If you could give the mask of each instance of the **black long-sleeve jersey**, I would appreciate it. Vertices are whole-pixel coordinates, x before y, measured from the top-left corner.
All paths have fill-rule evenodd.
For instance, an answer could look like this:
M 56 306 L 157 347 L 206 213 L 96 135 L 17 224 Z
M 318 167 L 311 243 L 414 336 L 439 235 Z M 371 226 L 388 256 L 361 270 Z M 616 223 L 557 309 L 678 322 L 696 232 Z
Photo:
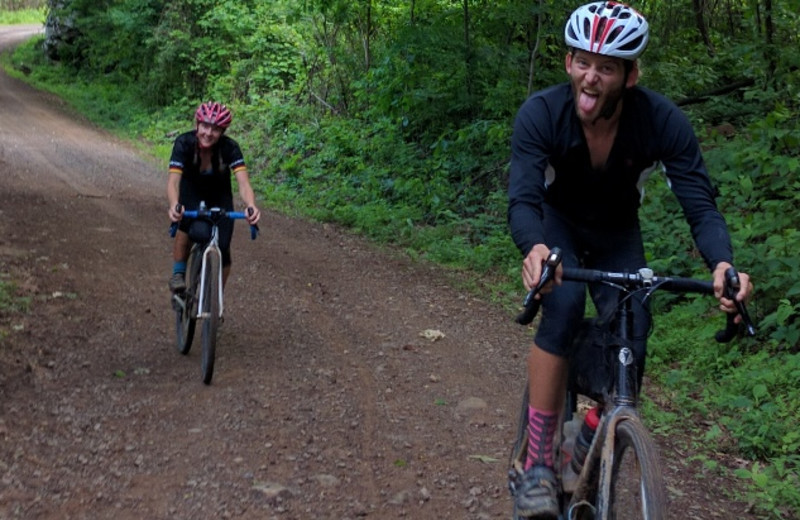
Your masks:
M 525 256 L 536 243 L 545 243 L 542 224 L 542 204 L 549 204 L 578 225 L 591 229 L 624 229 L 635 224 L 643 194 L 644 180 L 659 166 L 664 170 L 671 188 L 680 203 L 696 244 L 711 269 L 720 261 L 732 262 L 733 254 L 726 222 L 716 206 L 714 189 L 708 175 L 696 137 L 689 121 L 676 105 L 660 94 L 639 86 L 626 90 L 617 134 L 605 166 L 601 171 L 592 167 L 589 151 L 575 108 L 574 96 L 568 82 L 537 92 L 525 101 L 518 112 L 514 125 L 510 171 L 508 219 L 513 240 Z

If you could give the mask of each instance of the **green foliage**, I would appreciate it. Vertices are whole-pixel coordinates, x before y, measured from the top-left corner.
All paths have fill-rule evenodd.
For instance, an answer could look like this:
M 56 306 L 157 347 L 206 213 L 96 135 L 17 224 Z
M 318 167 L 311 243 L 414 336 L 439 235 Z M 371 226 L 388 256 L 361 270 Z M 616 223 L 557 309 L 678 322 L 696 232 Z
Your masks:
M 112 2 L 97 2 L 86 0 L 71 0 L 62 8 L 51 8 L 51 15 L 62 21 L 70 19 L 75 31 L 58 45 L 58 55 L 63 63 L 73 66 L 79 73 L 104 78 L 118 85 L 134 85 L 152 108 L 168 105 L 187 96 L 194 99 L 217 98 L 237 99 L 284 87 L 295 80 L 300 71 L 301 59 L 294 48 L 297 38 L 281 17 L 281 13 L 268 4 L 252 1 L 178 0 L 170 3 L 160 0 L 120 0 Z
M 800 481 L 796 468 L 800 466 L 800 456 L 796 455 L 787 457 L 788 461 L 780 460 L 766 466 L 756 462 L 748 469 L 743 468 L 736 471 L 736 475 L 752 484 L 754 490 L 750 494 L 750 501 L 759 503 L 759 509 L 765 512 L 772 519 L 790 518 L 791 512 L 800 511 L 800 497 L 797 492 Z M 794 467 L 794 471 L 787 466 Z
M 800 478 L 800 436 L 797 419 L 800 408 L 800 388 L 796 385 L 800 374 L 800 354 L 783 351 L 774 353 L 774 345 L 762 344 L 751 354 L 747 344 L 718 344 L 710 340 L 715 330 L 722 327 L 725 320 L 702 299 L 677 308 L 656 318 L 656 329 L 649 342 L 648 371 L 666 392 L 661 398 L 669 401 L 675 409 L 700 419 L 692 428 L 692 422 L 685 419 L 675 426 L 682 429 L 693 428 L 699 446 L 714 446 L 714 450 L 726 452 L 752 460 L 767 461 L 763 466 L 756 466 L 752 473 L 743 470 L 738 473 L 740 477 L 752 479 L 752 492 L 764 506 L 760 508 L 780 518 L 798 511 L 797 484 Z M 697 316 L 712 317 L 698 323 Z M 773 481 L 779 474 L 781 483 Z M 770 484 L 761 486 L 765 478 Z
M 762 119 L 751 124 L 742 137 L 736 137 L 731 146 L 717 146 L 706 153 L 708 163 L 720 174 L 721 204 L 730 218 L 733 236 L 738 244 L 748 244 L 748 248 L 739 248 L 739 264 L 745 266 L 758 282 L 758 305 L 763 311 L 762 326 L 781 347 L 796 350 L 800 336 L 800 324 L 794 311 L 800 304 L 800 282 L 793 275 L 800 267 L 800 217 L 796 211 L 786 211 L 797 206 L 800 196 L 800 126 L 794 113 L 784 107 L 778 107 Z

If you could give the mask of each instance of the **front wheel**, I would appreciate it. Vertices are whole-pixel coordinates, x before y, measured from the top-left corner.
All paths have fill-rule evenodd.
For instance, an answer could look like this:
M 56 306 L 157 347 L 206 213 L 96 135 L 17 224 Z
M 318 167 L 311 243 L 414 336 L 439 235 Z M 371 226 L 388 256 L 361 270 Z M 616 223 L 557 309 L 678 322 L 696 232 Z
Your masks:
M 213 375 L 215 356 L 215 352 L 220 314 L 220 259 L 218 255 L 210 254 L 206 263 L 206 286 L 203 296 L 203 309 L 207 314 L 202 321 L 202 358 L 201 362 L 203 381 L 206 385 L 210 385 Z
M 610 492 L 608 498 L 609 514 L 608 518 L 618 520 L 626 519 L 661 520 L 667 518 L 666 507 L 666 495 L 659 461 L 655 447 L 644 426 L 637 420 L 622 420 L 617 423 L 615 435 L 614 458 L 610 479 Z

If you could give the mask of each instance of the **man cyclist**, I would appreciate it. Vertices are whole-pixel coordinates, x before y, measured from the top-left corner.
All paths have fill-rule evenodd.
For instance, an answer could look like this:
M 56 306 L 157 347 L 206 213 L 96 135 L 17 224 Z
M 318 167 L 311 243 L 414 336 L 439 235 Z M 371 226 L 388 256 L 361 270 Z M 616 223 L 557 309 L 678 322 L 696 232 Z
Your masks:
M 249 225 L 254 225 L 260 220 L 260 212 L 255 203 L 255 197 L 241 150 L 236 141 L 224 135 L 232 120 L 232 113 L 226 106 L 217 102 L 208 102 L 200 105 L 195 112 L 196 128 L 175 138 L 169 166 L 167 193 L 169 208 L 168 212 L 171 222 L 181 222 L 173 244 L 173 273 L 169 281 L 170 291 L 177 292 L 184 290 L 186 266 L 191 246 L 189 231 L 192 219 L 182 219 L 184 208 L 197 209 L 202 200 L 208 208 L 219 207 L 230 211 L 234 210 L 231 176 L 235 176 L 239 187 L 239 193 L 246 207 L 246 214 Z M 229 276 L 231 261 L 230 246 L 234 224 L 233 220 L 226 219 L 219 223 L 219 245 L 222 253 L 223 285 Z
M 564 266 L 635 272 L 646 265 L 638 215 L 644 179 L 659 166 L 663 169 L 688 221 L 695 243 L 712 273 L 716 297 L 725 312 L 735 312 L 735 303 L 723 296 L 724 272 L 734 261 L 726 222 L 716 207 L 715 196 L 693 129 L 684 114 L 669 99 L 636 85 L 640 73 L 636 62 L 648 43 L 648 24 L 641 14 L 621 3 L 601 1 L 582 5 L 571 14 L 565 27 L 566 53 L 565 66 L 569 81 L 532 94 L 519 109 L 513 128 L 508 217 L 512 237 L 523 255 L 522 277 L 526 289 L 537 285 L 551 246 L 560 246 Z M 556 276 L 557 286 L 541 297 L 542 317 L 528 360 L 530 402 L 528 454 L 515 498 L 518 515 L 529 518 L 552 519 L 558 518 L 558 500 L 554 465 L 553 442 L 565 393 L 569 346 L 584 314 L 586 285 L 560 281 L 560 269 Z M 635 350 L 642 374 L 649 315 L 640 299 L 635 304 Z M 599 316 L 605 315 L 618 302 L 615 290 L 604 285 L 588 288 Z M 750 291 L 749 275 L 740 272 L 741 289 L 735 299 L 744 300 Z

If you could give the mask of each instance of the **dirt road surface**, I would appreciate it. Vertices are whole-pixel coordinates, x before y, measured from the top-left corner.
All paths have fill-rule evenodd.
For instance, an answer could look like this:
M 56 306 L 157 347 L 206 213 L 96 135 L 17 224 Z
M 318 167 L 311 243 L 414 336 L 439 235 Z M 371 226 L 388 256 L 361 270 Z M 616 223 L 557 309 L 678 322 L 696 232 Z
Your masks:
M 0 281 L 16 283 L 19 295 L 30 298 L 30 311 L 0 313 L 0 519 L 353 519 L 360 518 L 467 519 L 510 518 L 506 471 L 530 338 L 501 308 L 455 289 L 451 275 L 379 249 L 332 226 L 310 223 L 266 212 L 256 242 L 240 226 L 234 240 L 234 261 L 213 384 L 202 385 L 197 346 L 185 357 L 176 352 L 167 283 L 171 267 L 165 196 L 166 158 L 151 159 L 82 119 L 57 99 L 0 74 Z M 730 484 L 660 441 L 675 518 L 748 518 L 745 505 L 728 499 Z M 6 47 L 32 34 L 27 28 L 0 28 L 0 45 Z M 428 329 L 445 335 L 435 342 L 420 335 Z

